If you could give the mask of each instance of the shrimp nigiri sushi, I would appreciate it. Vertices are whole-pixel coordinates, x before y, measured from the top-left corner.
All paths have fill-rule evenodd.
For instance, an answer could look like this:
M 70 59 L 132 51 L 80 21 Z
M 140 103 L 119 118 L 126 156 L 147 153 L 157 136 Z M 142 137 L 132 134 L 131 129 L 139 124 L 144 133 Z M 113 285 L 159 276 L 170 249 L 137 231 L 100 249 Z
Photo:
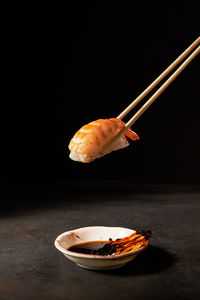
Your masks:
M 118 118 L 111 118 L 109 119 L 99 119 L 81 127 L 76 133 L 71 140 L 69 144 L 70 155 L 69 156 L 72 160 L 81 162 L 88 163 L 109 153 L 113 151 L 127 147 L 129 143 L 126 137 L 128 137 L 134 141 L 139 139 L 139 136 L 129 128 L 118 139 L 109 145 L 109 144 L 119 131 L 121 131 L 126 124 Z M 104 151 L 102 151 L 106 145 L 110 146 L 106 147 Z

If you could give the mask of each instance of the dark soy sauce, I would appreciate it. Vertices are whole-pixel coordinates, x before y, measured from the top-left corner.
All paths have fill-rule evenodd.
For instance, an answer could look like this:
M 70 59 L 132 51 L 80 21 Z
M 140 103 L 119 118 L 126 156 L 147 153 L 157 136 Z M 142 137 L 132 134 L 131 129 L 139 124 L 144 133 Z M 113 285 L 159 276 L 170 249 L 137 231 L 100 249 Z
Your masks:
M 97 250 L 101 248 L 106 244 L 110 242 L 108 241 L 91 241 L 89 242 L 81 243 L 73 246 L 69 248 L 68 249 L 68 250 L 73 252 L 85 254 L 96 254 L 96 250 Z

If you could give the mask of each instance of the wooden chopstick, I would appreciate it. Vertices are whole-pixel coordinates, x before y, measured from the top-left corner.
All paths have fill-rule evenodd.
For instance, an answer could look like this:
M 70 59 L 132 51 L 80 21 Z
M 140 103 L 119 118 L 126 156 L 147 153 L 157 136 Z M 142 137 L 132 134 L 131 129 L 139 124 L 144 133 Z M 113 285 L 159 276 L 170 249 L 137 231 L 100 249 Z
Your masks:
M 139 96 L 122 112 L 117 118 L 123 119 L 144 97 L 163 79 L 182 61 L 200 42 L 200 37 L 198 37 L 180 56 L 163 72 L 160 75 L 160 76 L 155 79 Z
M 158 96 L 162 94 L 162 93 L 172 82 L 184 69 L 200 52 L 200 46 L 198 46 L 198 48 L 184 61 L 181 65 L 165 82 L 153 95 L 135 114 L 125 125 L 126 130 L 127 129 L 135 123 L 135 122 L 146 110 L 158 97 Z
M 162 93 L 173 81 L 184 69 L 200 52 L 200 46 L 198 46 L 193 52 L 179 67 L 165 82 L 150 98 L 134 115 L 125 125 L 122 129 L 122 130 L 118 132 L 110 142 L 106 145 L 105 145 L 101 151 L 102 154 L 104 154 L 106 149 L 119 138 L 123 135 L 126 130 L 132 126 L 135 122 L 147 109 Z M 200 42 L 200 38 L 198 38 L 195 42 Z M 195 47 L 194 45 L 192 49 Z M 198 45 L 197 43 L 196 46 Z M 191 47 L 190 50 L 191 52 Z

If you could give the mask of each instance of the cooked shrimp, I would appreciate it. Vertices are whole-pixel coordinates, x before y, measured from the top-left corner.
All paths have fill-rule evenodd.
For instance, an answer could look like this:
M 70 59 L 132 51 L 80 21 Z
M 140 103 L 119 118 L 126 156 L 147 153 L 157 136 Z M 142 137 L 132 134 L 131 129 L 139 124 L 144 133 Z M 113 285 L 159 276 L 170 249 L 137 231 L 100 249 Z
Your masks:
M 102 151 L 103 147 L 108 144 L 119 131 L 125 126 L 124 122 L 117 118 L 112 118 L 110 119 L 100 119 L 92 122 L 80 128 L 71 140 L 69 145 L 70 153 L 69 157 L 73 160 L 87 163 L 92 161 L 104 155 L 116 150 L 127 147 L 129 144 L 125 136 L 126 136 L 133 140 L 138 140 L 139 136 L 134 132 L 130 128 L 119 138 L 109 146 L 106 149 L 103 154 Z

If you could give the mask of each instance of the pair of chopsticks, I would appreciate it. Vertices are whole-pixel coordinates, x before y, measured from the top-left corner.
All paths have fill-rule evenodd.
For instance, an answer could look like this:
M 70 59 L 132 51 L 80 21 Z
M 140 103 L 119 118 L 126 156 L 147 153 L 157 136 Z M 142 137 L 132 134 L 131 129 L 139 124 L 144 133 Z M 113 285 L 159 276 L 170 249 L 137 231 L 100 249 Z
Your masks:
M 147 109 L 162 93 L 173 81 L 184 69 L 200 52 L 200 46 L 197 45 L 200 43 L 200 37 L 198 37 L 176 60 L 162 73 L 132 102 L 117 118 L 123 119 L 151 90 L 175 68 L 196 46 L 198 46 L 196 49 L 179 67 L 163 84 L 150 98 L 133 116 L 125 125 L 121 131 L 105 146 L 102 152 L 109 146 L 114 142 L 121 136 L 122 136 L 125 131 L 132 126 L 135 122 Z

